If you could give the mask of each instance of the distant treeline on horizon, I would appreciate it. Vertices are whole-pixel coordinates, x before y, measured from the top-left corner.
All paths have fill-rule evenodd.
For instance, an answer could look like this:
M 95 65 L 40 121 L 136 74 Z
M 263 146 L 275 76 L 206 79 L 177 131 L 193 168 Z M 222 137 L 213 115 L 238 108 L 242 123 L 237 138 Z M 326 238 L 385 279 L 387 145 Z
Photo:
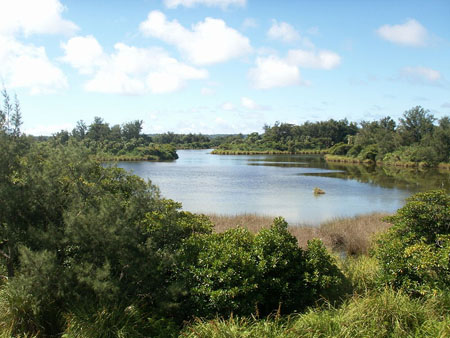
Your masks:
M 429 111 L 417 106 L 405 112 L 397 122 L 389 116 L 373 121 L 351 122 L 346 119 L 312 122 L 308 121 L 300 125 L 277 122 L 273 125 L 263 125 L 263 133 L 237 134 L 207 134 L 196 133 L 182 134 L 171 132 L 159 134 L 142 134 L 143 120 L 137 120 L 118 125 L 111 126 L 99 117 L 95 117 L 93 122 L 89 125 L 82 121 L 78 121 L 77 125 L 71 132 L 61 131 L 50 137 L 36 137 L 42 140 L 50 140 L 65 143 L 72 139 L 82 142 L 89 147 L 101 148 L 106 153 L 120 156 L 130 152 L 139 147 L 146 147 L 150 145 L 170 145 L 178 149 L 199 149 L 216 148 L 216 153 L 263 152 L 275 152 L 298 153 L 307 150 L 324 151 L 332 155 L 349 157 L 361 162 L 372 161 L 415 163 L 434 165 L 443 162 L 447 164 L 450 160 L 450 119 L 447 115 L 439 119 L 435 118 Z M 164 159 L 169 159 L 175 156 L 169 156 Z

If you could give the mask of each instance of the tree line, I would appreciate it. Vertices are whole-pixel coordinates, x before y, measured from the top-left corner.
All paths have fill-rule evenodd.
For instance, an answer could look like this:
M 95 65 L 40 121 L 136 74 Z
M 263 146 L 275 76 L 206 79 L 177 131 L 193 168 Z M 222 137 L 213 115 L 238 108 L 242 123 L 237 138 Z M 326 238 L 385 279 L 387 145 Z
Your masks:
M 388 116 L 376 121 L 363 121 L 358 124 L 345 119 L 337 121 L 332 119 L 320 122 L 306 122 L 301 125 L 277 122 L 273 126 L 265 125 L 263 134 L 253 133 L 241 138 L 235 138 L 222 144 L 217 148 L 217 152 L 236 151 L 249 151 L 262 152 L 266 151 L 295 153 L 307 150 L 324 150 L 330 154 L 343 156 L 367 162 L 408 163 L 421 163 L 429 165 L 435 165 L 442 162 L 446 163 L 450 162 L 450 118 L 445 116 L 438 120 L 427 110 L 418 106 L 404 112 L 403 116 L 397 122 Z

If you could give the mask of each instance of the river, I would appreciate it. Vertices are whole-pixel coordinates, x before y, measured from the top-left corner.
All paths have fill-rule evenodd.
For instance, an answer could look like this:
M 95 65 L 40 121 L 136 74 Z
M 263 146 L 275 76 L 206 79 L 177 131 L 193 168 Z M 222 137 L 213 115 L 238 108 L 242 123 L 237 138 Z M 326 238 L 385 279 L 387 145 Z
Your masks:
M 209 150 L 178 150 L 179 159 L 171 162 L 119 162 L 118 166 L 151 181 L 159 187 L 163 196 L 182 203 L 183 209 L 191 212 L 223 214 L 232 215 L 246 213 L 254 213 L 259 215 L 282 216 L 291 224 L 303 224 L 316 225 L 330 219 L 374 212 L 385 212 L 392 213 L 403 205 L 407 197 L 416 192 L 434 188 L 450 189 L 450 171 L 403 169 L 384 167 L 365 167 L 361 165 L 347 165 L 326 163 L 321 156 L 308 155 L 212 155 Z M 321 188 L 326 194 L 316 196 L 312 193 L 315 187 Z

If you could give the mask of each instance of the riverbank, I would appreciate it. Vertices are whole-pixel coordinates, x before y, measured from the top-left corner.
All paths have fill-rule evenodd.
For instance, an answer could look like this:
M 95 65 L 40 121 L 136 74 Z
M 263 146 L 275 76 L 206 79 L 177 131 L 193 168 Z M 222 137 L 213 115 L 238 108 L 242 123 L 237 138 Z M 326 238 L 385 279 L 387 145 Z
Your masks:
M 338 155 L 334 155 L 326 154 L 324 157 L 327 162 L 347 163 L 352 164 L 364 164 L 368 165 L 389 166 L 397 167 L 402 168 L 432 168 L 434 167 L 440 169 L 446 170 L 450 170 L 450 163 L 440 163 L 436 166 L 432 166 L 425 162 L 397 161 L 393 162 L 379 161 L 373 161 L 367 159 L 363 160 L 353 157 Z
M 321 155 L 326 154 L 328 150 L 303 150 L 291 152 L 292 151 L 270 150 L 232 150 L 218 149 L 214 149 L 210 154 L 221 155 Z

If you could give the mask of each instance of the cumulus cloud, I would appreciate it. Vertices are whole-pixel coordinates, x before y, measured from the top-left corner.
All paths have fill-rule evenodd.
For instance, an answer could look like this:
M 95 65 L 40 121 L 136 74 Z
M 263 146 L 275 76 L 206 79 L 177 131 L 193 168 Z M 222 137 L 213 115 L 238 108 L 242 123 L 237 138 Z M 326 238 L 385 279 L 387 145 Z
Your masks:
M 219 7 L 225 10 L 228 6 L 233 5 L 243 7 L 246 5 L 246 0 L 164 0 L 166 7 L 171 8 L 176 8 L 179 6 L 189 7 L 193 7 L 197 5 L 204 5 L 210 7 Z
M 297 65 L 304 68 L 328 69 L 333 69 L 339 65 L 341 60 L 340 56 L 336 53 L 329 51 L 325 50 L 319 51 L 310 51 L 297 49 L 295 50 L 290 50 L 288 53 L 287 59 L 290 64 Z
M 443 77 L 439 71 L 430 68 L 424 67 L 404 67 L 400 72 L 400 79 L 407 81 L 414 84 L 419 84 L 438 85 L 442 84 Z
M 54 92 L 67 87 L 67 80 L 63 72 L 50 61 L 46 53 L 45 48 L 36 46 L 23 44 L 12 37 L 0 36 L 0 77 L 4 80 L 7 87 L 14 88 L 29 88 L 32 94 L 42 94 Z
M 421 47 L 426 46 L 429 38 L 426 28 L 417 21 L 413 19 L 408 19 L 404 24 L 390 25 L 386 24 L 378 28 L 377 32 L 380 37 L 390 42 L 406 46 Z
M 260 89 L 267 89 L 275 87 L 282 87 L 302 84 L 298 67 L 290 64 L 285 60 L 273 55 L 266 57 L 258 57 L 256 60 L 256 67 L 250 69 L 248 75 L 250 81 L 253 87 Z
M 334 52 L 328 51 L 315 51 L 297 49 L 290 50 L 285 58 L 281 58 L 273 54 L 266 56 L 256 58 L 256 67 L 249 70 L 248 76 L 253 86 L 259 89 L 266 89 L 274 87 L 280 87 L 303 84 L 307 86 L 308 82 L 301 80 L 299 68 L 311 68 L 329 70 L 337 67 L 340 63 L 340 56 Z
M 18 33 L 22 33 L 27 36 L 33 34 L 73 34 L 78 28 L 73 22 L 63 19 L 61 15 L 65 9 L 59 0 L 14 0 L 12 1 L 0 1 L 0 34 L 12 35 Z
M 268 37 L 275 40 L 280 40 L 284 42 L 294 42 L 300 40 L 300 34 L 295 29 L 293 26 L 285 22 L 281 22 L 279 23 L 275 20 L 272 21 L 272 25 L 270 28 L 267 33 Z
M 67 63 L 79 70 L 83 74 L 91 74 L 97 66 L 101 66 L 104 61 L 105 56 L 102 47 L 92 35 L 90 35 L 85 37 L 79 36 L 72 38 L 66 43 L 62 43 L 61 46 L 65 53 L 64 57 L 60 60 Z
M 62 59 L 84 74 L 92 74 L 92 78 L 85 84 L 85 90 L 96 92 L 137 95 L 149 92 L 156 94 L 174 92 L 183 87 L 188 80 L 208 78 L 208 71 L 187 65 L 169 56 L 167 52 L 160 48 L 139 48 L 120 43 L 114 45 L 115 52 L 107 55 L 93 36 L 74 37 L 61 47 L 66 51 Z M 82 54 L 84 50 L 88 51 L 86 56 Z
M 140 24 L 140 30 L 145 36 L 154 37 L 174 46 L 191 62 L 198 65 L 204 65 L 222 62 L 248 54 L 252 49 L 250 45 L 249 39 L 241 34 L 236 30 L 227 26 L 225 22 L 220 19 L 208 18 L 192 26 L 192 30 L 184 27 L 176 20 L 168 21 L 163 13 L 159 11 L 153 11 L 148 14 L 147 20 Z
M 0 76 L 7 86 L 11 88 L 29 88 L 32 94 L 50 93 L 67 87 L 67 79 L 61 70 L 48 58 L 45 48 L 25 43 L 19 40 L 21 36 L 29 36 L 35 34 L 73 34 L 78 28 L 73 22 L 63 19 L 62 14 L 66 8 L 57 0 L 15 0 L 13 1 L 0 1 Z

